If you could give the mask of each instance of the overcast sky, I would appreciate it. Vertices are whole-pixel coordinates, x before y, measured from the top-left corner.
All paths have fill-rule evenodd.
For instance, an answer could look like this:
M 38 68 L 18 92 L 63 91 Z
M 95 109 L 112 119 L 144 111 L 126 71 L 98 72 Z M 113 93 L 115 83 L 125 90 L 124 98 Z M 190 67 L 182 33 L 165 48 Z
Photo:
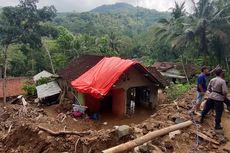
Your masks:
M 125 2 L 131 4 L 135 6 L 139 6 L 151 9 L 155 9 L 161 11 L 168 11 L 169 9 L 170 8 L 174 6 L 174 2 L 175 0 L 40 0 L 39 5 L 39 6 L 43 6 L 54 5 L 60 13 L 61 12 L 70 12 L 74 11 L 79 12 L 88 11 L 98 6 L 105 4 L 113 4 L 117 2 Z M 0 0 L 0 6 L 11 6 L 16 5 L 18 4 L 18 0 Z M 187 8 L 189 5 L 189 1 L 191 0 L 185 0 L 187 3 Z M 185 1 L 183 0 L 177 0 L 179 2 Z

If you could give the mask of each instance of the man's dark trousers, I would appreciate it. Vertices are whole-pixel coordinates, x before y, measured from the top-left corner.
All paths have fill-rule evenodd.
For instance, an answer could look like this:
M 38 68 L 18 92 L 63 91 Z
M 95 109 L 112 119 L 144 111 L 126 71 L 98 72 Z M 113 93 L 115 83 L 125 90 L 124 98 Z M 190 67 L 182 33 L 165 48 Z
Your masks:
M 204 118 L 211 109 L 215 109 L 216 114 L 215 119 L 215 127 L 220 127 L 221 119 L 224 108 L 224 106 L 223 101 L 217 101 L 212 99 L 208 99 L 205 105 L 204 109 L 201 114 L 202 119 Z

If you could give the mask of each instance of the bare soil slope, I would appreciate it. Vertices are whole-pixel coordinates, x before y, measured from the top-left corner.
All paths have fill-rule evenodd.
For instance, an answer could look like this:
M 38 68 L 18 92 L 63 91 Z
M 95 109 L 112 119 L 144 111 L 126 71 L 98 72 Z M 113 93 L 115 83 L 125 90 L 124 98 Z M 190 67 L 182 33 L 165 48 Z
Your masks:
M 135 138 L 146 134 L 151 131 L 153 131 L 172 125 L 182 121 L 190 120 L 192 118 L 188 115 L 188 111 L 192 106 L 192 102 L 195 96 L 195 88 L 180 97 L 176 100 L 177 105 L 173 103 L 162 104 L 158 107 L 156 112 L 149 116 L 145 121 L 138 123 L 139 121 L 133 123 L 128 121 L 121 122 L 121 124 L 127 123 L 131 128 L 130 134 L 119 139 L 115 128 L 107 126 L 104 126 L 100 123 L 95 123 L 92 121 L 83 119 L 73 120 L 70 115 L 66 114 L 66 118 L 62 123 L 56 114 L 51 111 L 59 109 L 57 108 L 49 110 L 38 108 L 32 105 L 28 106 L 26 110 L 23 109 L 22 105 L 18 104 L 12 105 L 0 105 L 0 152 L 11 153 L 19 152 L 20 153 L 27 153 L 31 152 L 36 153 L 57 153 L 61 152 L 78 153 L 86 153 L 90 152 L 94 153 L 98 153 L 107 148 L 126 142 Z M 214 117 L 212 113 L 206 118 L 204 125 L 195 124 L 185 129 L 181 130 L 181 133 L 172 139 L 170 139 L 168 134 L 148 142 L 147 150 L 138 148 L 129 152 L 160 152 L 172 153 L 199 152 L 204 153 L 217 152 L 224 153 L 223 148 L 227 141 L 227 138 L 220 134 L 215 133 L 213 130 Z M 39 125 L 57 132 L 65 130 L 70 131 L 79 131 L 90 130 L 90 135 L 82 134 L 81 136 L 75 135 L 62 135 L 54 136 L 38 128 Z M 217 145 L 197 137 L 196 134 L 197 131 L 201 132 L 220 143 L 220 145 Z M 230 127 L 228 116 L 226 113 L 223 119 L 223 125 L 225 129 L 225 135 L 229 138 L 230 134 L 228 130 Z M 197 120 L 199 119 L 196 115 L 193 120 Z M 149 146 L 157 146 L 155 148 Z

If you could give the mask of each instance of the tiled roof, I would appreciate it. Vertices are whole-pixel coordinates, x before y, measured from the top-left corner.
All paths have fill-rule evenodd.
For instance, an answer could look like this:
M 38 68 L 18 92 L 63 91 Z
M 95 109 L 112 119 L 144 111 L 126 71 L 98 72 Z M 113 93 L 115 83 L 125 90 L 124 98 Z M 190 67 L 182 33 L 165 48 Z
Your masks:
M 161 75 L 161 73 L 154 67 L 147 67 L 147 69 L 160 83 L 164 86 L 168 86 L 169 84 L 169 83 L 165 77 Z
M 68 80 L 66 81 L 70 82 L 74 80 L 83 74 L 97 64 L 100 60 L 104 58 L 104 56 L 90 55 L 83 55 L 73 60 L 64 68 L 58 72 L 58 75 L 65 80 Z

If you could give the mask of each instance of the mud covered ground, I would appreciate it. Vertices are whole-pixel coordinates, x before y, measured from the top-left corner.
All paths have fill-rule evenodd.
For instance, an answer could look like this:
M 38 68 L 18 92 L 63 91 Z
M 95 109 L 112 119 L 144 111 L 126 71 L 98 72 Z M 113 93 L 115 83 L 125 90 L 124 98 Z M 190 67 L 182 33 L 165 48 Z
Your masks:
M 139 137 L 153 131 L 175 124 L 182 121 L 190 120 L 191 116 L 188 115 L 188 111 L 192 106 L 192 102 L 195 96 L 195 89 L 193 89 L 180 97 L 174 102 L 166 103 L 159 106 L 155 112 L 146 112 L 140 111 L 137 116 L 116 119 L 108 116 L 97 122 L 87 119 L 74 119 L 66 112 L 60 115 L 62 107 L 57 105 L 43 108 L 39 108 L 35 105 L 28 105 L 25 110 L 21 104 L 3 105 L 0 106 L 0 152 L 13 153 L 59 153 L 63 152 L 76 153 L 98 153 L 103 150 Z M 221 134 L 217 134 L 213 129 L 214 114 L 210 113 L 207 117 L 204 124 L 194 124 L 188 128 L 182 129 L 180 133 L 173 138 L 170 139 L 168 134 L 153 140 L 129 152 L 148 152 L 152 153 L 157 152 L 176 153 L 199 152 L 214 152 L 226 152 L 222 150 L 228 139 Z M 91 134 L 73 135 L 63 135 L 53 136 L 37 127 L 41 126 L 56 132 L 61 131 L 87 131 Z M 112 126 L 117 125 L 122 125 L 124 124 L 129 125 L 131 129 L 129 134 L 121 138 L 118 137 L 116 129 Z M 220 145 L 214 144 L 196 136 L 197 131 L 201 132 L 220 143 Z M 199 116 L 194 116 L 194 121 L 199 119 Z M 225 119 L 229 116 L 226 112 Z

